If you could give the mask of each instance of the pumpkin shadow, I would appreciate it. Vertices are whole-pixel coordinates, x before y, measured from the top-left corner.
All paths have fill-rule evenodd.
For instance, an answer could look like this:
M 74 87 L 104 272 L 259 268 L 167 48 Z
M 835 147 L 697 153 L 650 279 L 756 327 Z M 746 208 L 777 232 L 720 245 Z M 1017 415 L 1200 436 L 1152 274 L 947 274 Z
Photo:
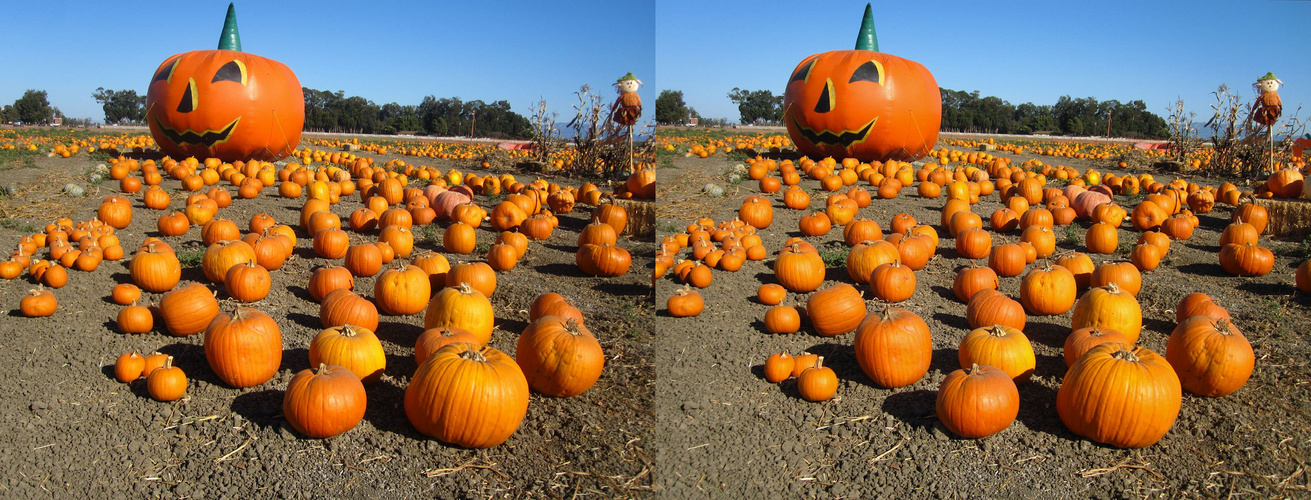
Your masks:
M 292 285 L 288 285 L 285 289 L 297 298 L 308 302 L 317 303 L 309 292 L 308 289 L 302 286 Z
M 1221 233 L 1232 221 L 1228 218 L 1216 217 L 1204 214 L 1198 216 L 1199 222 L 1199 227 L 1204 227 Z
M 1269 296 L 1280 295 L 1287 295 L 1289 290 L 1284 286 L 1266 283 L 1248 282 L 1237 286 L 1236 289 L 1255 295 Z
M 1059 417 L 1056 407 L 1056 390 L 1035 381 L 1030 381 L 1022 384 L 1017 384 L 1021 402 L 1019 412 L 1016 420 L 1023 423 L 1025 427 L 1032 431 L 1044 433 L 1066 440 L 1075 440 L 1080 439 L 1068 431 Z M 1063 361 L 1059 361 L 1063 367 Z
M 386 367 L 384 373 L 390 374 L 394 379 L 399 374 L 414 374 L 417 369 L 418 364 L 416 363 L 415 358 L 412 354 L 403 355 L 395 354 L 386 354 Z M 379 382 L 375 382 L 374 385 L 383 383 L 380 378 Z
M 968 332 L 972 329 L 963 314 L 952 314 L 944 312 L 936 312 L 932 314 L 932 318 L 937 321 L 952 328 Z
M 1168 338 L 1168 336 L 1172 333 L 1176 326 L 1176 323 L 1169 321 L 1153 318 L 1144 317 L 1142 323 L 1142 335 L 1149 331 L 1158 332 Z M 1063 347 L 1063 342 L 1061 346 Z
M 1033 342 L 1042 344 L 1059 350 L 1063 349 L 1065 340 L 1070 332 L 1070 327 L 1056 323 L 1040 322 L 1033 321 L 1035 317 L 1031 316 L 1025 326 L 1023 333 Z M 1054 316 L 1059 318 L 1064 316 Z
M 303 313 L 289 312 L 285 317 L 299 325 L 314 331 L 323 330 L 322 319 L 317 316 L 311 316 Z
M 404 408 L 404 401 L 406 388 L 396 385 L 401 382 L 390 377 L 385 377 L 367 388 L 367 403 L 364 419 L 380 432 L 396 434 L 411 439 L 426 441 L 430 439 L 420 433 L 410 424 Z M 406 377 L 405 384 L 410 381 Z M 414 365 L 411 357 L 410 364 Z M 398 364 L 403 362 L 397 360 Z
M 581 232 L 590 222 L 590 217 L 583 218 L 568 216 L 569 217 L 557 215 L 559 223 L 557 230 L 563 228 L 571 230 L 574 233 Z
M 934 417 L 936 404 L 936 391 L 923 389 L 891 394 L 886 397 L 882 405 L 883 411 L 912 428 L 926 428 L 934 426 L 937 421 Z
M 282 425 L 282 405 L 284 397 L 284 391 L 275 389 L 264 389 L 246 392 L 236 396 L 230 405 L 230 409 L 248 421 L 261 427 L 276 429 Z
M 311 261 L 319 258 L 314 252 L 312 247 L 298 246 L 294 248 L 292 254 L 299 258 Z M 307 237 L 302 241 L 312 242 L 311 238 Z M 302 240 L 298 240 L 299 244 Z
M 211 369 L 205 354 L 203 346 L 198 344 L 174 343 L 159 347 L 156 351 L 174 357 L 173 364 L 183 369 L 190 381 L 202 381 L 209 384 L 225 388 L 230 387 L 218 377 L 216 373 Z
M 534 266 L 533 269 L 540 273 L 552 276 L 569 277 L 591 277 L 586 275 L 578 268 L 576 264 L 570 263 L 551 263 Z
M 569 253 L 572 254 L 577 252 L 577 246 L 570 246 L 562 244 L 542 244 L 543 247 L 565 253 Z
M 1181 273 L 1215 277 L 1230 277 L 1232 276 L 1221 267 L 1218 263 L 1200 262 L 1183 265 L 1177 268 Z
M 823 365 L 832 369 L 840 380 L 847 380 L 873 387 L 877 387 L 860 367 L 855 355 L 854 349 L 849 345 L 826 342 L 810 346 L 805 352 L 818 355 L 824 358 Z M 795 394 L 795 382 L 792 390 Z
M 134 283 L 129 273 L 123 272 L 115 272 L 110 275 L 111 280 L 116 284 L 130 284 Z M 125 265 L 131 260 L 125 256 L 123 260 Z M 142 290 L 143 294 L 148 293 L 144 290 Z
M 954 292 L 951 288 L 939 285 L 934 285 L 929 288 L 935 293 L 946 300 L 955 303 L 959 303 Z
M 311 368 L 309 361 L 308 347 L 298 347 L 294 348 L 284 349 L 282 359 L 279 367 L 279 371 L 285 370 L 294 375 L 305 369 Z
M 590 287 L 592 290 L 612 296 L 627 296 L 631 297 L 651 295 L 653 289 L 648 286 L 644 286 L 636 284 L 620 283 L 606 281 Z
M 403 348 L 413 348 L 417 339 L 424 330 L 422 327 L 412 324 L 394 321 L 380 321 L 378 330 L 374 332 L 380 341 L 388 342 Z

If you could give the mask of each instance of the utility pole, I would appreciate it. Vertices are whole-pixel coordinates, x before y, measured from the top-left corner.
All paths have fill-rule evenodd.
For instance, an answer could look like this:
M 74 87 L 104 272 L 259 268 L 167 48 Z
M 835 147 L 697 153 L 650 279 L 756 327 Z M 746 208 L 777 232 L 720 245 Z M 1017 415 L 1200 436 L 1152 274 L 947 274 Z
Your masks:
M 474 131 L 476 123 L 476 110 L 475 110 L 473 111 L 472 112 L 471 125 L 470 134 L 470 138 L 474 138 Z

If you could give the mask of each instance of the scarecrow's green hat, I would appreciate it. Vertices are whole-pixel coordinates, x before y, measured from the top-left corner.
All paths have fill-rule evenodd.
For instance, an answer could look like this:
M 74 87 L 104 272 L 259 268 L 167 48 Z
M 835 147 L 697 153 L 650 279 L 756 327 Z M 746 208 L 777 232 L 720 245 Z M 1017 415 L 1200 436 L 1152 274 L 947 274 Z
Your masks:
M 616 83 L 632 80 L 637 80 L 637 78 L 630 72 L 628 72 L 625 76 L 618 79 Z
M 1277 80 L 1277 77 L 1272 73 L 1274 72 L 1268 72 L 1266 75 L 1258 79 L 1258 81 Z

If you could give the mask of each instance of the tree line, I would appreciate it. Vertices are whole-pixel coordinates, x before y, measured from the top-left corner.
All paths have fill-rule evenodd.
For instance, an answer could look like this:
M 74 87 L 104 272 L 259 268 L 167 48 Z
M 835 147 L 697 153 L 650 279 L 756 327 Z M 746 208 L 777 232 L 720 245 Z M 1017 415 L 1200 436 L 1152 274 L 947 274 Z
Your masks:
M 473 136 L 503 139 L 528 139 L 533 133 L 531 124 L 527 118 L 512 111 L 509 103 L 504 100 L 487 103 L 480 100 L 464 101 L 458 98 L 439 98 L 427 96 L 417 105 L 402 105 L 394 102 L 380 105 L 359 96 L 346 96 L 343 90 L 335 92 L 303 88 L 305 100 L 305 131 L 379 134 L 415 133 L 436 136 Z M 134 90 L 114 90 L 100 87 L 91 95 L 102 107 L 106 124 L 144 124 L 146 95 L 140 95 Z M 7 105 L 0 110 L 2 121 L 35 124 L 49 123 L 54 116 L 64 118 L 57 108 L 50 106 L 45 91 L 30 90 L 12 105 Z M 74 124 L 65 119 L 65 125 Z
M 304 88 L 306 114 L 305 129 L 311 131 L 386 134 L 417 133 L 435 136 L 470 136 L 518 139 L 532 138 L 532 125 L 528 119 L 512 111 L 509 103 L 504 100 L 487 103 L 481 100 L 463 101 L 458 98 L 439 98 L 427 95 L 419 105 L 401 105 L 395 102 L 379 105 L 359 96 L 346 97 L 343 91 L 333 92 Z
M 942 131 L 1018 134 L 1028 135 L 1041 133 L 1071 136 L 1105 136 L 1160 139 L 1170 135 L 1164 118 L 1146 110 L 1145 102 L 1138 100 L 1122 103 L 1116 100 L 1100 101 L 1092 97 L 1082 98 L 1063 96 L 1053 105 L 1036 105 L 1030 102 L 1014 105 L 995 96 L 981 96 L 979 91 L 967 92 L 939 88 L 942 99 Z M 776 124 L 781 122 L 783 95 L 776 96 L 769 90 L 744 90 L 734 87 L 727 97 L 738 106 L 741 124 Z M 689 117 L 697 117 L 696 111 L 684 102 L 682 90 L 662 90 L 656 102 L 656 122 L 665 125 L 687 123 Z

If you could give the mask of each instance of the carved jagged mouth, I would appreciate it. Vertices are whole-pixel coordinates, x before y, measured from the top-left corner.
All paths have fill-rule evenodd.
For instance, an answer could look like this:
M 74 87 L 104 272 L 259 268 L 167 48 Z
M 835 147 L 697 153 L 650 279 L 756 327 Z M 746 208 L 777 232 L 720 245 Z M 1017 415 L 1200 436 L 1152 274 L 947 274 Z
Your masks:
M 876 117 L 857 130 L 847 130 L 837 133 L 827 130 L 817 132 L 809 128 L 802 126 L 793 116 L 792 121 L 803 137 L 816 146 L 831 145 L 837 145 L 845 147 L 864 142 L 868 137 L 878 118 Z
M 165 137 L 179 146 L 197 144 L 208 147 L 228 141 L 240 121 L 241 117 L 235 119 L 222 129 L 216 131 L 212 130 L 207 130 L 202 133 L 198 133 L 192 130 L 178 131 L 162 124 L 157 117 L 153 117 Z

